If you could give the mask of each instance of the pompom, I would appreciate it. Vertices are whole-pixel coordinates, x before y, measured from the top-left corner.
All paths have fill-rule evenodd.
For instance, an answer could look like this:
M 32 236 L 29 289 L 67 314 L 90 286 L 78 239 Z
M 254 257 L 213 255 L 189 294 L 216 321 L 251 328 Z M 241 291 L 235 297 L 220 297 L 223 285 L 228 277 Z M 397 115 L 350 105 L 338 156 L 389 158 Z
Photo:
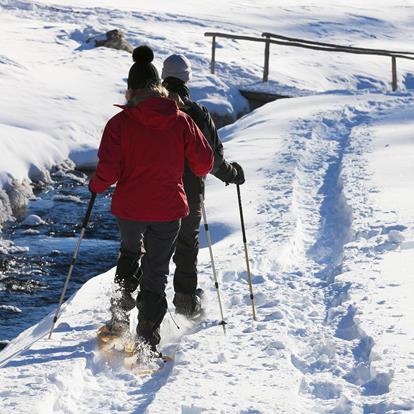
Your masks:
M 135 48 L 133 51 L 132 57 L 134 62 L 147 64 L 152 62 L 154 58 L 154 54 L 151 48 L 145 45 Z

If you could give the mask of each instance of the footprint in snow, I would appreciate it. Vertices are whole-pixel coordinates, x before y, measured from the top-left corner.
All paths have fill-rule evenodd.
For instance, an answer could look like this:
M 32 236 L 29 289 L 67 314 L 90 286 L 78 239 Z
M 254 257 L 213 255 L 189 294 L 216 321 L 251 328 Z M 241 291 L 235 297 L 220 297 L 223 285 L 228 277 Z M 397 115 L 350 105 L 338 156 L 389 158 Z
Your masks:
M 264 305 L 268 302 L 268 298 L 266 294 L 262 293 L 257 293 L 255 294 L 254 295 L 254 302 L 256 306 L 260 306 L 260 307 Z M 250 297 L 251 296 L 246 294 L 243 298 L 243 301 L 245 305 L 250 305 L 251 301 Z
M 280 320 L 284 319 L 284 315 L 281 311 L 277 311 L 267 315 L 264 319 L 265 321 Z

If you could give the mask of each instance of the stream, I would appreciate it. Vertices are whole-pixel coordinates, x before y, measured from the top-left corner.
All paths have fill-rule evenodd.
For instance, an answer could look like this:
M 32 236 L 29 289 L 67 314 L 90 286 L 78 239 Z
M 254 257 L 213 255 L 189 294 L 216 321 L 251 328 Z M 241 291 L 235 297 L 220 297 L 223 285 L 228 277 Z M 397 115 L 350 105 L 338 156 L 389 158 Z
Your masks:
M 36 323 L 50 312 L 56 309 L 68 271 L 70 262 L 78 239 L 82 222 L 90 197 L 90 193 L 87 187 L 87 175 L 79 171 L 60 171 L 52 176 L 54 182 L 36 194 L 36 198 L 30 201 L 25 215 L 14 222 L 5 223 L 0 242 L 10 241 L 14 243 L 15 252 L 4 254 L 0 253 L 0 349 L 21 332 Z M 115 266 L 119 247 L 119 236 L 115 218 L 110 214 L 111 190 L 97 197 L 88 227 L 81 245 L 79 254 L 65 298 L 65 300 L 90 278 Z

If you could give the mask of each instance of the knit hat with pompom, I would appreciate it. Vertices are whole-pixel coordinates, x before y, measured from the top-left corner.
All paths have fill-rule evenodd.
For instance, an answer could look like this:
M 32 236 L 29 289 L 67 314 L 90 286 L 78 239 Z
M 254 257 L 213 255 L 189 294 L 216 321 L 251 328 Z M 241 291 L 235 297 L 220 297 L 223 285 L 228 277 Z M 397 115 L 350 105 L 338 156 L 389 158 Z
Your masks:
M 131 67 L 129 72 L 128 79 L 128 89 L 140 89 L 148 87 L 152 84 L 157 84 L 161 81 L 157 70 L 153 64 L 151 63 L 154 58 L 154 54 L 151 48 L 145 45 L 135 48 L 132 55 L 134 63 Z

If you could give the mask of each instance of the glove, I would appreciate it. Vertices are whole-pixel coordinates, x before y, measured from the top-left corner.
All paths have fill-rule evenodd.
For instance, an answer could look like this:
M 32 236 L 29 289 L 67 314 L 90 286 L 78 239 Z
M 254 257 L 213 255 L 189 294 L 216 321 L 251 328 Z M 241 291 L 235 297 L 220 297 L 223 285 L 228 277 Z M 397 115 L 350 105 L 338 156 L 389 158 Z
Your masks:
M 233 178 L 228 182 L 230 183 L 238 185 L 242 185 L 245 181 L 245 177 L 244 172 L 241 166 L 241 165 L 236 162 L 231 162 L 230 164 L 233 168 Z

